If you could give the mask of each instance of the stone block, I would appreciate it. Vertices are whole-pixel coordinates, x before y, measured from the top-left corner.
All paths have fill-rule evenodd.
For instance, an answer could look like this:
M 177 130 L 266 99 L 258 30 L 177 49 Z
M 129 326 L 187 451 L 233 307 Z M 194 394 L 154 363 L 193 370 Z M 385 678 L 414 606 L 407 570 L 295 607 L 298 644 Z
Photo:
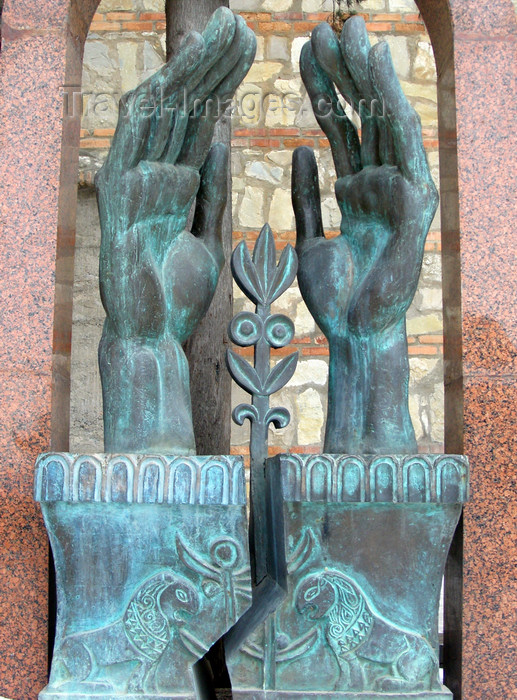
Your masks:
M 294 78 L 284 79 L 280 78 L 275 81 L 274 86 L 276 90 L 284 95 L 288 95 L 300 98 L 300 94 L 304 89 L 302 80 L 299 76 Z
M 139 47 L 139 43 L 135 42 L 122 41 L 117 44 L 117 51 L 119 59 L 120 67 L 121 84 L 120 84 L 122 93 L 125 93 L 135 88 L 141 81 L 141 77 L 137 71 L 137 54 Z
M 420 80 L 436 80 L 436 66 L 433 52 L 431 44 L 428 42 L 418 42 L 417 51 L 413 65 L 413 77 Z
M 324 360 L 316 359 L 308 359 L 299 361 L 295 372 L 289 383 L 289 387 L 296 387 L 314 384 L 318 386 L 326 386 L 328 375 L 328 365 Z
M 284 169 L 278 166 L 271 166 L 259 160 L 246 164 L 245 173 L 248 177 L 267 182 L 274 185 L 279 185 L 284 174 Z
M 306 42 L 310 40 L 308 37 L 296 37 L 293 41 L 291 47 L 291 60 L 292 68 L 295 73 L 299 73 L 299 61 L 302 47 Z
M 425 445 L 434 444 L 439 445 L 443 443 L 444 435 L 444 399 L 442 387 L 436 387 L 435 391 L 428 394 L 421 390 L 416 394 L 410 396 L 409 401 L 410 415 L 415 429 L 415 433 L 418 443 Z
M 294 215 L 292 207 L 290 190 L 278 188 L 274 191 L 269 212 L 268 221 L 273 230 L 280 231 L 293 230 L 294 226 Z
M 290 58 L 289 44 L 287 38 L 273 35 L 268 37 L 267 36 L 266 49 L 267 58 L 274 60 L 276 59 L 284 61 L 288 61 Z
M 294 126 L 298 111 L 297 106 L 298 96 L 295 92 L 285 96 L 272 91 L 267 97 L 266 102 L 265 125 L 268 127 L 287 127 Z
M 97 13 L 105 13 L 115 11 L 130 11 L 134 10 L 134 0 L 102 0 L 97 9 Z
M 441 255 L 438 253 L 424 253 L 422 269 L 419 285 L 425 286 L 435 284 L 441 284 L 442 276 Z
M 263 62 L 253 64 L 245 79 L 244 84 L 245 85 L 249 83 L 258 84 L 262 84 L 270 79 L 279 75 L 283 68 L 283 64 L 277 61 L 261 61 Z
M 102 75 L 115 70 L 117 65 L 114 59 L 110 54 L 110 49 L 108 44 L 99 40 L 90 40 L 85 45 L 83 61 L 83 67 L 96 72 Z
M 118 93 L 120 89 L 120 80 L 119 63 L 116 52 L 111 50 L 110 45 L 99 39 L 91 38 L 85 45 L 83 62 L 82 93 L 88 95 L 93 94 L 98 95 L 102 93 L 111 94 Z
M 263 61 L 265 57 L 265 38 L 263 37 L 258 36 L 256 37 L 257 41 L 257 48 L 255 57 L 255 61 Z
M 341 213 L 335 197 L 328 197 L 322 200 L 322 217 L 324 229 L 331 230 L 339 229 L 341 224 Z
M 310 100 L 305 91 L 303 94 L 303 99 L 295 120 L 295 125 L 300 128 L 315 129 L 319 127 L 314 116 Z
M 141 4 L 142 10 L 146 11 L 155 12 L 165 12 L 165 0 L 138 0 Z
M 239 125 L 247 127 L 252 126 L 257 127 L 263 120 L 264 102 L 263 90 L 259 86 L 246 82 L 240 85 L 236 93 L 235 102 L 237 108 L 234 113 L 233 121 L 232 125 L 235 130 Z
M 409 358 L 410 368 L 410 385 L 419 384 L 428 379 L 433 374 L 436 369 L 442 368 L 442 364 L 438 358 L 413 357 Z
M 402 80 L 401 82 L 401 86 L 404 93 L 409 99 L 413 98 L 417 99 L 422 98 L 431 102 L 436 103 L 437 101 L 436 83 L 418 83 Z
M 420 298 L 418 308 L 422 311 L 427 311 L 432 310 L 441 312 L 443 307 L 443 297 L 441 288 L 431 287 L 423 287 L 419 290 Z
M 410 71 L 410 60 L 407 37 L 399 36 L 386 35 L 381 38 L 387 42 L 390 48 L 391 54 L 397 75 L 402 78 L 407 78 Z
M 259 11 L 261 8 L 262 0 L 230 0 L 230 8 L 235 12 L 250 12 Z
M 262 214 L 264 202 L 264 194 L 263 190 L 257 187 L 246 186 L 244 195 L 238 207 L 238 220 L 240 225 L 247 228 L 261 228 L 264 219 Z
M 324 420 L 324 415 L 322 399 L 318 391 L 312 388 L 309 388 L 295 396 L 298 445 L 317 445 L 321 443 L 322 431 Z
M 296 334 L 300 336 L 305 335 L 310 335 L 316 333 L 317 327 L 313 317 L 306 305 L 302 300 L 296 307 L 296 314 L 294 322 L 295 324 Z
M 419 11 L 417 6 L 413 0 L 389 0 L 389 11 L 396 13 L 408 13 L 417 14 Z
M 371 11 L 378 12 L 382 12 L 387 9 L 386 4 L 386 0 L 365 0 L 365 2 L 361 5 L 361 9 L 366 12 Z
M 139 82 L 149 77 L 162 67 L 165 60 L 165 55 L 162 50 L 161 44 L 153 46 L 149 41 L 144 41 L 142 54 L 143 64 L 143 70 L 139 78 Z
M 274 301 L 272 305 L 272 310 L 275 313 L 283 313 L 292 318 L 294 316 L 297 304 L 301 298 L 299 290 L 295 282 L 293 286 L 284 292 L 281 297 Z M 297 331 L 295 327 L 295 334 Z
M 243 178 L 237 177 L 233 177 L 232 180 L 232 192 L 235 193 L 243 193 L 245 190 L 245 179 Z
M 302 0 L 302 11 L 314 13 L 318 12 L 331 12 L 333 9 L 333 4 L 332 0 Z
M 262 5 L 261 10 L 269 12 L 284 12 L 291 9 L 294 0 L 264 0 Z
M 265 159 L 277 164 L 283 168 L 290 168 L 292 160 L 292 150 L 279 150 L 277 151 L 271 151 L 265 154 Z
M 407 331 L 409 335 L 415 335 L 439 333 L 442 332 L 443 326 L 441 315 L 430 313 L 432 314 L 421 314 L 413 318 L 408 318 L 407 323 Z

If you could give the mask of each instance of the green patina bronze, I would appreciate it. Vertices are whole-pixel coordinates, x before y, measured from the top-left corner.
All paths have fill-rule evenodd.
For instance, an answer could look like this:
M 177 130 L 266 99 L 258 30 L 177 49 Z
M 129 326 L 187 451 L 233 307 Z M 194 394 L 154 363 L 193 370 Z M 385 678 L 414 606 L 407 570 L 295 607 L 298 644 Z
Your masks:
M 40 700 L 81 700 L 127 698 L 185 700 L 207 697 L 196 692 L 197 662 L 249 607 L 251 598 L 244 468 L 242 457 L 179 456 L 158 454 L 94 455 L 53 453 L 41 455 L 36 465 L 35 499 L 40 502 L 56 565 L 57 612 L 56 635 L 49 685 L 39 694 Z
M 439 680 L 438 610 L 441 584 L 448 548 L 464 502 L 468 496 L 468 460 L 458 455 L 417 455 L 381 456 L 284 454 L 269 460 L 268 469 L 281 474 L 281 494 L 285 536 L 285 552 L 288 576 L 285 597 L 265 625 L 255 630 L 229 661 L 233 700 L 330 700 L 336 698 L 362 700 L 451 700 L 452 694 Z
M 328 24 L 319 25 L 301 53 L 301 71 L 318 121 L 329 138 L 337 171 L 336 194 L 343 216 L 340 236 L 327 240 L 323 234 L 317 169 L 313 153 L 307 148 L 296 149 L 293 164 L 293 201 L 297 223 L 298 278 L 302 294 L 330 345 L 329 413 L 324 454 L 267 456 L 268 427 L 288 425 L 288 410 L 270 405 L 270 397 L 290 379 L 296 367 L 297 352 L 271 365 L 271 349 L 287 346 L 295 330 L 287 317 L 271 312 L 271 305 L 289 286 L 296 275 L 297 255 L 288 245 L 277 263 L 272 231 L 264 226 L 251 257 L 243 241 L 232 256 L 233 277 L 257 309 L 235 316 L 228 333 L 237 346 L 254 346 L 254 365 L 228 350 L 228 367 L 233 378 L 253 398 L 233 411 L 237 424 L 250 419 L 250 518 L 248 531 L 243 460 L 236 457 L 195 457 L 188 369 L 182 346 L 209 307 L 224 260 L 219 234 L 225 203 L 228 153 L 222 144 L 211 145 L 214 125 L 252 63 L 256 40 L 242 19 L 221 8 L 213 15 L 203 34 L 189 33 L 178 52 L 157 74 L 123 97 L 113 146 L 96 180 L 102 231 L 100 270 L 101 294 L 107 316 L 98 353 L 104 396 L 105 448 L 111 455 L 42 454 L 36 466 L 35 497 L 41 504 L 56 563 L 58 610 L 55 650 L 50 681 L 40 700 L 74 700 L 134 698 L 190 700 L 213 697 L 214 665 L 222 639 L 235 700 L 278 700 L 340 698 L 447 700 L 452 694 L 439 682 L 438 611 L 440 585 L 449 544 L 468 491 L 468 461 L 455 455 L 418 455 L 408 409 L 408 367 L 405 314 L 416 289 L 427 232 L 438 202 L 423 148 L 418 118 L 401 91 L 386 44 L 370 47 L 362 18 L 348 19 L 338 40 Z M 335 85 L 361 117 L 361 137 L 338 101 Z M 195 208 L 191 232 L 187 231 L 190 210 Z
M 155 75 L 121 98 L 117 128 L 109 154 L 96 179 L 102 236 L 100 262 L 101 297 L 107 316 L 99 348 L 99 360 L 103 390 L 105 446 L 106 451 L 160 452 L 178 454 L 195 454 L 195 444 L 192 423 L 188 365 L 182 347 L 209 308 L 224 261 L 220 237 L 221 222 L 226 202 L 228 151 L 222 144 L 211 145 L 214 128 L 253 61 L 257 41 L 243 19 L 222 7 L 215 12 L 202 35 L 194 32 L 186 36 L 179 50 Z M 195 209 L 191 232 L 187 231 L 187 221 L 194 201 Z
M 229 328 L 229 336 L 234 343 L 243 347 L 254 346 L 254 367 L 230 349 L 227 353 L 227 365 L 232 377 L 240 387 L 252 396 L 251 404 L 240 404 L 233 410 L 233 420 L 241 426 L 247 418 L 250 422 L 250 556 L 253 597 L 252 606 L 223 639 L 227 659 L 234 653 L 253 630 L 263 622 L 269 626 L 272 619 L 271 614 L 285 594 L 287 572 L 285 568 L 280 472 L 267 469 L 269 425 L 279 428 L 287 427 L 291 417 L 285 407 L 270 407 L 270 396 L 280 390 L 291 378 L 295 371 L 298 359 L 298 352 L 291 353 L 271 367 L 271 350 L 287 346 L 294 337 L 294 324 L 287 316 L 271 313 L 271 306 L 291 285 L 296 275 L 297 257 L 292 246 L 286 245 L 277 264 L 274 237 L 267 223 L 261 230 L 251 257 L 245 242 L 241 242 L 233 252 L 231 261 L 233 277 L 246 296 L 256 304 L 255 313 L 241 312 L 234 317 Z
M 336 194 L 342 214 L 341 236 L 326 240 L 323 231 L 316 161 L 310 148 L 297 148 L 293 161 L 293 204 L 296 216 L 299 287 L 311 312 L 330 343 L 330 370 L 325 455 L 281 455 L 266 464 L 265 475 L 280 475 L 284 542 L 285 596 L 264 625 L 256 627 L 228 662 L 234 700 L 321 700 L 325 698 L 445 700 L 453 696 L 439 679 L 438 613 L 440 589 L 447 553 L 468 489 L 468 461 L 455 455 L 419 455 L 408 409 L 408 366 L 405 314 L 415 292 L 422 261 L 425 240 L 438 200 L 423 148 L 418 117 L 402 93 L 385 42 L 370 48 L 363 19 L 354 17 L 345 22 L 340 41 L 327 23 L 319 26 L 301 52 L 301 71 L 315 114 L 330 143 L 337 173 Z M 337 97 L 335 85 L 361 118 L 361 138 Z
M 251 606 L 251 587 L 243 459 L 226 456 L 195 456 L 188 367 L 182 346 L 210 306 L 224 260 L 220 236 L 227 189 L 228 152 L 222 144 L 211 145 L 215 125 L 253 61 L 257 41 L 243 19 L 222 7 L 213 14 L 202 35 L 194 32 L 186 36 L 178 52 L 154 75 L 121 99 L 118 123 L 111 150 L 96 179 L 101 226 L 100 281 L 102 301 L 107 315 L 99 348 L 104 407 L 105 450 L 113 454 L 82 455 L 52 454 L 41 456 L 36 467 L 35 496 L 41 505 L 56 564 L 57 619 L 55 645 L 49 684 L 39 695 L 41 700 L 77 700 L 133 698 L 192 700 L 206 696 L 202 658 Z
M 408 408 L 408 366 L 405 315 L 415 293 L 421 267 L 425 240 L 438 203 L 438 195 L 432 179 L 423 147 L 419 117 L 402 92 L 386 42 L 370 47 L 363 18 L 355 15 L 346 21 L 339 40 L 327 23 L 319 25 L 303 48 L 300 61 L 302 78 L 310 96 L 316 118 L 330 141 L 337 177 L 335 192 L 342 215 L 341 236 L 326 240 L 323 230 L 317 168 L 313 152 L 305 146 L 296 150 L 293 159 L 293 204 L 296 216 L 300 290 L 311 312 L 329 342 L 330 366 L 327 421 L 324 450 L 328 452 L 358 454 L 414 453 L 418 450 Z M 361 138 L 339 102 L 334 85 L 361 118 Z

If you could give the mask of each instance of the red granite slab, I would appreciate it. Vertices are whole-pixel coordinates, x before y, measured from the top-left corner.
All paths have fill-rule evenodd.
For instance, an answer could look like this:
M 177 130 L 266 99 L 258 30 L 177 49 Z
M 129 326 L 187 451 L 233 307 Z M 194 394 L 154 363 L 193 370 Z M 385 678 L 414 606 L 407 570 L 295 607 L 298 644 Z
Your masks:
M 65 256 L 70 256 L 73 243 L 74 192 L 73 161 L 77 161 L 78 124 L 72 128 L 63 122 L 63 87 L 69 80 L 80 81 L 80 47 L 97 1 L 71 3 L 66 0 L 6 0 L 2 16 L 2 51 L 0 55 L 0 112 L 2 157 L 0 161 L 0 267 L 0 296 L 2 307 L 0 318 L 0 403 L 2 417 L 0 428 L 0 695 L 17 700 L 32 700 L 46 683 L 47 661 L 48 571 L 48 544 L 40 513 L 31 496 L 35 456 L 49 448 L 53 439 L 66 450 L 66 437 L 58 422 L 51 432 L 50 417 L 53 405 L 66 404 L 56 387 L 66 387 L 66 380 L 54 381 L 53 362 L 65 369 L 69 337 L 70 310 L 65 295 L 55 294 L 56 266 L 60 284 L 66 276 Z M 68 206 L 63 200 L 59 185 L 68 181 Z M 59 353 L 58 362 L 54 362 L 53 351 Z M 61 416 L 66 427 L 66 409 Z
M 517 444 L 517 316 L 514 309 L 517 296 L 517 278 L 515 274 L 515 154 L 517 150 L 515 127 L 516 99 L 516 25 L 514 8 L 509 0 L 497 0 L 485 8 L 473 0 L 453 0 L 451 4 L 454 28 L 459 209 L 459 249 L 461 276 L 461 342 L 463 354 L 463 429 L 464 449 L 471 462 L 472 501 L 465 510 L 463 547 L 464 559 L 463 599 L 463 698 L 470 700 L 517 698 L 517 481 L 515 463 Z

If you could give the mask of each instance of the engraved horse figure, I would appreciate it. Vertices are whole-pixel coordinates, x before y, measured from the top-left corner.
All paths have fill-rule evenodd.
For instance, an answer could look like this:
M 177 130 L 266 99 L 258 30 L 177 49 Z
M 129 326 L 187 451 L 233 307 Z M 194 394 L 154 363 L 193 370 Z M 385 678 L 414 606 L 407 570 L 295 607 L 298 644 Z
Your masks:
M 404 629 L 374 613 L 364 594 L 353 580 L 337 571 L 326 570 L 319 573 L 307 575 L 298 585 L 295 596 L 297 610 L 313 620 L 325 622 L 324 635 L 338 662 L 340 669 L 340 675 L 334 690 L 365 690 L 387 692 L 428 690 L 440 687 L 438 676 L 438 660 L 433 649 L 423 636 Z
M 183 620 L 183 614 L 192 615 L 199 610 L 199 597 L 192 585 L 185 579 L 172 572 L 166 571 L 155 575 L 143 582 L 131 598 L 121 618 L 104 627 L 67 636 L 59 648 L 58 655 L 67 672 L 67 685 L 71 682 L 78 688 L 89 686 L 113 688 L 117 683 L 116 665 L 136 661 L 136 666 L 125 680 L 126 691 L 140 693 L 147 688 L 152 691 L 156 690 L 156 670 L 164 652 L 175 636 L 175 630 Z

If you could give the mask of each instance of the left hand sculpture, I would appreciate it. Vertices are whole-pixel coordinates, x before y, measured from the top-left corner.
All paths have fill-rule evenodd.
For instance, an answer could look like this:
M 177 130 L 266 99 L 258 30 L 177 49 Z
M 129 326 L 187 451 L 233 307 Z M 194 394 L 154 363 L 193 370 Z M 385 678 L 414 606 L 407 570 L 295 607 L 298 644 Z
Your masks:
M 296 215 L 300 289 L 311 313 L 329 341 L 330 361 L 328 411 L 324 451 L 334 453 L 410 453 L 418 451 L 408 408 L 408 367 L 405 315 L 415 293 L 422 262 L 425 240 L 437 206 L 438 195 L 431 177 L 421 137 L 420 120 L 402 92 L 386 42 L 370 47 L 363 18 L 356 16 L 345 21 L 340 42 L 327 23 L 315 28 L 310 42 L 303 47 L 300 61 L 302 77 L 311 99 L 316 118 L 329 139 L 338 178 L 334 187 L 342 215 L 341 236 L 328 240 L 323 235 L 317 165 L 311 149 L 297 148 L 293 158 L 293 204 Z M 362 118 L 361 143 L 355 128 L 338 101 L 334 83 Z
M 121 98 L 117 128 L 109 154 L 96 179 L 101 226 L 100 283 L 102 301 L 107 315 L 98 352 L 103 391 L 105 451 L 196 453 L 192 422 L 188 364 L 182 346 L 205 314 L 211 302 L 224 261 L 220 238 L 222 218 L 226 202 L 228 154 L 224 144 L 216 144 L 210 149 L 215 124 L 252 64 L 257 42 L 243 19 L 222 7 L 213 14 L 202 35 L 193 32 L 186 36 L 179 50 L 158 72 Z M 192 233 L 185 230 L 191 206 L 197 195 Z

